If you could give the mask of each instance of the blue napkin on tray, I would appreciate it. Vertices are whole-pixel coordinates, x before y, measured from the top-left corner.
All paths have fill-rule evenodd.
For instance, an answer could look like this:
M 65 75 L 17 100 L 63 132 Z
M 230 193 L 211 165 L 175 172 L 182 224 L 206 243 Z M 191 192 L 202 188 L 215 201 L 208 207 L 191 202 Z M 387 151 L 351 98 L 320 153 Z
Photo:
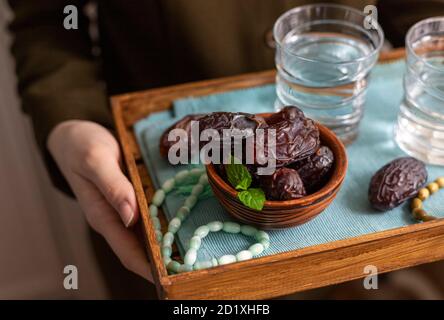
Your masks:
M 393 139 L 393 129 L 397 118 L 398 108 L 403 95 L 402 81 L 405 65 L 403 61 L 397 62 L 378 65 L 373 69 L 367 95 L 364 117 L 361 124 L 359 137 L 353 144 L 347 147 L 349 166 L 345 181 L 338 195 L 331 205 L 315 219 L 303 225 L 283 230 L 269 231 L 272 246 L 261 255 L 269 255 L 334 241 L 405 226 L 415 223 L 407 203 L 386 213 L 375 212 L 370 206 L 367 199 L 368 184 L 373 173 L 383 165 L 397 157 L 405 155 L 397 146 Z M 240 111 L 254 113 L 273 111 L 275 96 L 275 85 L 244 89 L 201 97 L 191 97 L 175 101 L 173 109 L 153 114 L 137 122 L 134 127 L 137 140 L 141 148 L 144 161 L 156 187 L 160 187 L 161 183 L 186 166 L 172 166 L 158 154 L 159 138 L 164 130 L 173 123 L 187 114 L 220 111 Z M 213 220 L 227 221 L 232 219 L 215 198 L 211 197 L 198 202 L 176 236 L 179 249 L 183 255 L 196 228 Z M 220 232 L 206 236 L 199 252 L 199 259 L 209 259 L 226 254 L 232 254 L 247 248 L 252 240 L 240 235 L 227 234 Z M 163 209 L 169 220 L 174 216 L 176 211 L 183 203 L 185 197 L 173 193 L 167 196 Z M 444 202 L 441 195 L 438 194 L 429 198 L 425 204 L 425 208 L 430 214 L 444 218 Z M 428 166 L 429 179 L 444 175 L 444 167 Z

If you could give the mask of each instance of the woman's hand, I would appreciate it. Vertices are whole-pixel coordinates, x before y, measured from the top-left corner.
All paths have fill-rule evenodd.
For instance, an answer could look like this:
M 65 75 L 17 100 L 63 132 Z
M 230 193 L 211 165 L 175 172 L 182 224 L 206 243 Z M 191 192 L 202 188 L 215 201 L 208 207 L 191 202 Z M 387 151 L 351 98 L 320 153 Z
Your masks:
M 70 120 L 57 125 L 51 132 L 48 139 L 48 148 L 71 187 L 79 202 L 91 227 L 103 236 L 125 267 L 152 282 L 151 270 L 142 246 L 137 239 L 130 227 L 136 223 L 139 213 L 134 190 L 131 184 L 122 172 L 120 166 L 121 155 L 118 143 L 111 133 L 105 128 L 93 122 L 74 120 Z

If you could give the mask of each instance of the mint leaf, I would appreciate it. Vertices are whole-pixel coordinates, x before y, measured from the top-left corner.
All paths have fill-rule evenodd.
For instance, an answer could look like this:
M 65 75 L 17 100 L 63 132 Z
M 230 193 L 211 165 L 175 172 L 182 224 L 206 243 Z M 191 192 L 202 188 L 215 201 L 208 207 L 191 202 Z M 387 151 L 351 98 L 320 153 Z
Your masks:
M 245 166 L 241 164 L 238 160 L 231 156 L 231 163 L 226 165 L 225 166 L 228 180 L 233 187 L 237 190 L 247 190 L 252 182 L 252 178 L 250 173 Z
M 238 195 L 239 200 L 246 206 L 253 209 L 260 211 L 261 211 L 266 200 L 265 195 L 262 189 L 256 188 L 250 188 L 250 189 L 243 191 L 239 192 Z

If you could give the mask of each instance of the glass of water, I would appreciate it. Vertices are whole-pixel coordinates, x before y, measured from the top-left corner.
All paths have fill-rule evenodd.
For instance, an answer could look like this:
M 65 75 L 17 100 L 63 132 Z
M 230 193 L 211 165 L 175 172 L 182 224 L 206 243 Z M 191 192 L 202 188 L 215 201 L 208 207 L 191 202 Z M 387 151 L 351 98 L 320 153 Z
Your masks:
M 347 6 L 328 4 L 315 4 L 295 8 L 283 14 L 275 23 L 273 33 L 276 44 L 276 59 L 277 73 L 276 83 L 277 99 L 274 107 L 278 109 L 286 105 L 295 105 L 302 109 L 307 116 L 318 121 L 332 129 L 346 143 L 350 143 L 357 137 L 359 124 L 362 117 L 369 72 L 376 62 L 384 40 L 383 31 L 376 21 L 371 19 L 362 12 Z
M 444 17 L 437 17 L 420 21 L 409 30 L 406 37 L 406 61 L 407 67 L 404 79 L 404 98 L 401 104 L 395 131 L 395 139 L 400 147 L 410 155 L 432 164 L 444 165 Z

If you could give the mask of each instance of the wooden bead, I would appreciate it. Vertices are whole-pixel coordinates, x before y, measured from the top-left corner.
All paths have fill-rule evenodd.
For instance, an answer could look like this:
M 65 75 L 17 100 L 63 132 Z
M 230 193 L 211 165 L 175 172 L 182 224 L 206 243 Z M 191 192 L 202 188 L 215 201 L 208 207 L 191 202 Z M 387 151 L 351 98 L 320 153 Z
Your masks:
M 427 184 L 427 189 L 429 190 L 431 194 L 433 194 L 439 190 L 439 185 L 435 182 L 433 182 L 428 185 Z
M 414 198 L 411 203 L 411 208 L 412 210 L 417 209 L 421 209 L 423 208 L 423 204 L 421 200 L 422 199 L 416 198 Z
M 444 188 L 444 177 L 440 177 L 435 180 L 435 181 L 438 185 L 440 188 Z
M 413 210 L 413 213 L 414 217 L 418 220 L 422 220 L 426 215 L 427 217 L 427 212 L 425 210 L 418 208 L 417 208 Z
M 426 188 L 421 188 L 423 189 L 420 189 L 418 194 L 418 198 L 423 201 L 427 199 L 430 195 L 430 191 Z

